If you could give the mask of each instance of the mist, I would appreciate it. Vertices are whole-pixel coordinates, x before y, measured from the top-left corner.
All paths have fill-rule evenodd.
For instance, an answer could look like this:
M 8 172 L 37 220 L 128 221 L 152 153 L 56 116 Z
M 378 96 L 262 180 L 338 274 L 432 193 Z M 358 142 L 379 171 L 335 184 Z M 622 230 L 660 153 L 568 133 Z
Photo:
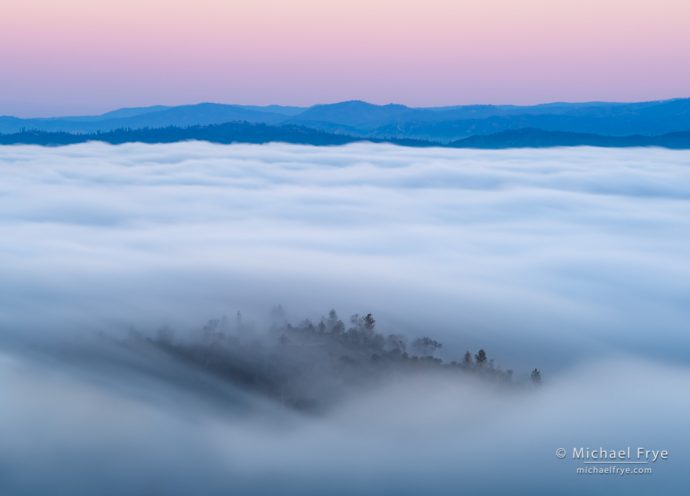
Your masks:
M 560 494 L 647 494 L 651 490 L 677 495 L 687 480 L 690 397 L 690 313 L 690 152 L 653 149 L 563 149 L 486 151 L 407 148 L 367 143 L 330 148 L 275 144 L 259 146 L 194 143 L 113 146 L 93 143 L 59 148 L 0 147 L 0 433 L 0 493 L 12 495 L 75 494 L 439 494 L 504 494 L 519 486 L 546 495 L 558 484 Z M 318 416 L 301 412 L 165 356 L 131 354 L 109 343 L 134 329 L 153 336 L 163 326 L 182 336 L 191 335 L 209 319 L 240 313 L 258 332 L 269 327 L 269 309 L 282 304 L 288 321 L 317 320 L 333 307 L 342 315 L 374 313 L 379 332 L 442 340 L 441 359 L 458 361 L 466 350 L 485 348 L 501 367 L 514 369 L 519 382 L 536 366 L 545 374 L 542 387 L 504 391 L 474 378 L 430 374 L 389 378 L 372 388 L 356 390 Z M 644 446 L 670 450 L 671 457 L 650 476 L 576 476 L 574 461 L 556 459 L 555 448 Z

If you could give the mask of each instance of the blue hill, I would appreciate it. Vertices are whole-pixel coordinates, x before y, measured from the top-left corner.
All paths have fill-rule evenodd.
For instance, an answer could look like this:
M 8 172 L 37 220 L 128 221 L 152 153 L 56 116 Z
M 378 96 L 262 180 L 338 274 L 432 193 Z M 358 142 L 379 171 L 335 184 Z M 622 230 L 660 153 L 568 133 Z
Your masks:
M 128 129 L 203 126 L 244 122 L 279 126 L 290 125 L 354 137 L 381 140 L 419 140 L 447 144 L 464 138 L 527 129 L 568 133 L 596 134 L 604 136 L 659 135 L 690 130 L 690 99 L 669 100 L 631 103 L 592 102 L 588 103 L 556 103 L 528 106 L 502 105 L 477 105 L 424 108 L 415 108 L 397 104 L 377 105 L 361 101 L 352 101 L 308 107 L 232 105 L 212 103 L 176 106 L 157 106 L 121 109 L 95 116 L 79 116 L 31 119 L 24 119 L 10 116 L 0 117 L 0 133 L 9 134 L 28 130 L 49 132 L 94 133 Z

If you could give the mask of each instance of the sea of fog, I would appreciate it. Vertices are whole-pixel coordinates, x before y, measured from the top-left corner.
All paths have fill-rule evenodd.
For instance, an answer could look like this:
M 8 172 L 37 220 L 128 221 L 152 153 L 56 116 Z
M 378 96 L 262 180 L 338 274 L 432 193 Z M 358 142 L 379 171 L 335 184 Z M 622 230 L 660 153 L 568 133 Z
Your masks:
M 654 149 L 565 149 L 488 151 L 409 148 L 378 144 L 318 147 L 277 144 L 228 146 L 203 143 L 109 145 L 93 143 L 66 147 L 0 147 L 0 494 L 9 496 L 90 495 L 419 494 L 684 494 L 690 484 L 690 206 L 690 152 Z M 122 356 L 106 360 L 102 336 L 116 336 L 134 328 L 151 333 L 163 326 L 182 334 L 211 318 L 238 313 L 261 329 L 275 305 L 282 305 L 290 321 L 317 320 L 333 307 L 342 315 L 373 312 L 380 332 L 430 336 L 444 343 L 440 356 L 451 361 L 482 347 L 521 382 L 535 366 L 543 372 L 543 386 L 507 393 L 470 380 L 405 379 L 354 395 L 324 415 L 306 415 L 205 374 L 190 375 L 168 363 L 165 381 Z M 653 464 L 653 475 L 577 475 L 572 447 L 668 449 L 669 459 Z M 565 461 L 553 455 L 561 447 L 568 451 Z

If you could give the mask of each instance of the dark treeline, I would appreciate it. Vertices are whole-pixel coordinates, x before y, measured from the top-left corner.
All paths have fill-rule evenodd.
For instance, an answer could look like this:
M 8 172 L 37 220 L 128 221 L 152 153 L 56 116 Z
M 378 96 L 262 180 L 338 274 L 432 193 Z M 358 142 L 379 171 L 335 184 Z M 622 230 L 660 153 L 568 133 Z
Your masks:
M 379 138 L 364 137 L 325 131 L 296 125 L 275 125 L 245 122 L 232 122 L 223 124 L 183 127 L 174 126 L 155 128 L 124 129 L 80 133 L 27 130 L 12 134 L 0 134 L 0 145 L 23 145 L 62 146 L 96 141 L 112 144 L 137 143 L 158 144 L 192 141 L 203 141 L 220 144 L 244 143 L 251 144 L 262 144 L 274 142 L 320 146 L 333 146 L 365 141 L 415 147 L 437 147 L 491 149 L 520 148 L 533 148 L 587 146 L 617 148 L 628 147 L 660 147 L 676 149 L 690 149 L 690 132 L 679 132 L 655 136 L 634 135 L 628 136 L 611 136 L 581 133 L 550 131 L 528 128 L 510 130 L 492 134 L 470 136 L 450 143 L 446 143 L 397 137 Z
M 282 125 L 278 126 L 259 123 L 241 122 L 231 122 L 213 125 L 181 127 L 173 126 L 158 128 L 146 128 L 134 129 L 126 128 L 110 131 L 103 131 L 80 133 L 27 130 L 12 134 L 0 134 L 0 145 L 20 145 L 61 146 L 95 141 L 113 144 L 136 143 L 159 144 L 192 141 L 203 141 L 221 144 L 243 143 L 252 144 L 263 144 L 274 142 L 322 146 L 342 145 L 365 140 L 364 138 L 329 132 L 293 125 Z M 433 146 L 430 142 L 406 139 L 392 139 L 385 141 L 406 146 Z M 383 142 L 384 140 L 376 139 L 366 141 Z
M 525 384 L 513 379 L 513 371 L 500 369 L 482 348 L 474 353 L 468 351 L 457 360 L 445 361 L 438 356 L 444 345 L 428 336 L 409 339 L 399 334 L 381 334 L 376 329 L 376 321 L 371 314 L 352 316 L 347 324 L 332 310 L 316 323 L 307 319 L 296 325 L 287 323 L 279 306 L 272 314 L 273 323 L 267 332 L 258 331 L 253 324 L 245 323 L 239 313 L 235 319 L 222 318 L 210 320 L 205 326 L 189 335 L 177 336 L 168 328 L 161 329 L 154 337 L 132 330 L 123 344 L 134 352 L 156 351 L 192 367 L 205 371 L 252 392 L 256 392 L 300 410 L 317 411 L 326 408 L 354 390 L 373 387 L 389 378 L 402 378 L 428 373 L 471 376 L 506 386 Z M 533 384 L 541 383 L 541 372 L 534 368 L 530 378 Z

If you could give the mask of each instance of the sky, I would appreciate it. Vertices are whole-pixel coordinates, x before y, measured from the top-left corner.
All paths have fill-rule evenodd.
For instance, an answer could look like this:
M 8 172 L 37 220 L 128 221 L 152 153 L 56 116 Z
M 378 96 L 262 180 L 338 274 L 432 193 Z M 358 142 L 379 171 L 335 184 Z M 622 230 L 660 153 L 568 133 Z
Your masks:
M 527 104 L 552 101 L 637 101 L 689 96 L 690 78 L 690 4 L 684 0 L 515 0 L 354 0 L 334 2 L 315 0 L 197 0 L 193 1 L 134 0 L 3 0 L 0 7 L 0 115 L 37 116 L 98 113 L 120 107 L 209 101 L 230 103 L 307 105 L 354 99 L 421 106 L 485 103 Z
M 524 494 L 602 495 L 680 494 L 688 487 L 690 390 L 688 293 L 690 286 L 690 152 L 658 149 L 610 149 L 584 148 L 491 151 L 401 147 L 367 142 L 340 147 L 225 145 L 193 142 L 161 145 L 91 143 L 64 147 L 0 147 L 0 391 L 0 494 L 34 496 L 53 494 L 118 496 L 124 494 L 208 495 L 509 494 L 518 486 Z M 379 333 L 399 332 L 412 338 L 424 333 L 443 342 L 442 359 L 452 360 L 481 347 L 520 382 L 534 366 L 543 371 L 543 387 L 505 390 L 464 378 L 412 375 L 351 392 L 334 407 L 319 414 L 302 414 L 157 354 L 139 354 L 110 340 L 134 327 L 149 336 L 168 324 L 179 338 L 212 318 L 242 310 L 245 321 L 257 321 L 279 302 L 292 322 L 319 317 L 335 307 L 341 316 L 373 311 Z M 583 447 L 669 449 L 669 460 L 654 464 L 652 475 L 576 475 L 576 461 L 554 457 L 555 449 Z

